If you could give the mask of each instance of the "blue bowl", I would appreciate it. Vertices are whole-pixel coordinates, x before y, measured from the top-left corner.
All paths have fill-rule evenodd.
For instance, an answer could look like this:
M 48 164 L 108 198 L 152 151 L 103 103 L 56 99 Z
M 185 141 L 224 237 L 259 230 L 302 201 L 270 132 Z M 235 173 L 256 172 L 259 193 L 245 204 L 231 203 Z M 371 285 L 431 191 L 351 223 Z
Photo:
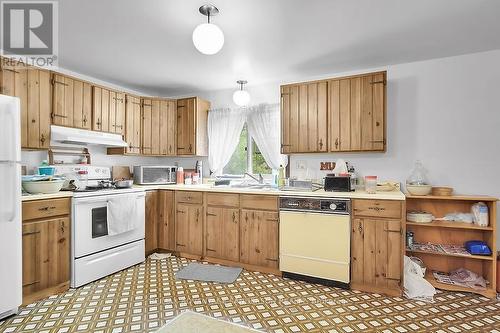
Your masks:
M 52 176 L 55 174 L 55 167 L 51 166 L 45 166 L 43 167 L 38 167 L 38 171 L 39 175 L 43 175 Z

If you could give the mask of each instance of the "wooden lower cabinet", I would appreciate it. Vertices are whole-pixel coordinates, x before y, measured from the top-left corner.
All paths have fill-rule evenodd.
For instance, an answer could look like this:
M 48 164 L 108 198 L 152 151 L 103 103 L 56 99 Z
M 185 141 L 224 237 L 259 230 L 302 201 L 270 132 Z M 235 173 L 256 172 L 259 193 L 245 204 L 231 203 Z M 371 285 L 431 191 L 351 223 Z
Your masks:
M 239 261 L 239 239 L 240 213 L 238 208 L 214 207 L 209 206 L 207 209 L 206 220 L 206 243 L 205 250 L 206 256 L 233 261 Z
M 70 199 L 59 199 L 57 200 L 46 200 L 32 201 L 23 203 L 23 212 L 26 217 L 22 225 L 22 272 L 23 294 L 23 304 L 28 304 L 54 294 L 62 292 L 69 288 L 70 272 L 70 241 L 71 237 L 70 204 Z M 41 210 L 52 216 L 35 219 L 29 212 L 35 210 Z M 51 207 L 59 207 L 63 205 L 65 210 L 53 209 Z
M 166 190 L 160 190 L 158 198 L 159 211 L 158 228 L 158 248 L 165 250 L 171 251 L 175 251 L 175 210 L 174 191 Z
M 158 247 L 158 199 L 159 193 L 155 190 L 146 192 L 145 207 L 145 251 L 147 255 L 155 251 Z
M 279 259 L 278 249 L 279 225 L 278 213 L 273 211 L 266 211 L 241 209 L 240 236 L 240 261 L 247 264 L 278 269 Z
M 404 228 L 401 219 L 391 219 L 376 217 L 362 217 L 354 215 L 352 222 L 351 245 L 351 288 L 371 292 L 383 293 L 391 295 L 401 295 L 402 291 L 403 238 Z
M 203 206 L 199 204 L 177 203 L 176 206 L 176 251 L 197 256 L 201 256 L 203 252 Z

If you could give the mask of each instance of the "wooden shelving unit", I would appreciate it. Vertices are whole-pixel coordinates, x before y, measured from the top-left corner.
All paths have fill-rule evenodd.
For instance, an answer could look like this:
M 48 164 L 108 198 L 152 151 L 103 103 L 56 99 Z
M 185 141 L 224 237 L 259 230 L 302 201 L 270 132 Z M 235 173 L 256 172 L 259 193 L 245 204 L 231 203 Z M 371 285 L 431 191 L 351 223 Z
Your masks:
M 484 227 L 462 222 L 434 221 L 427 223 L 418 223 L 406 221 L 406 230 L 414 232 L 415 242 L 421 243 L 444 244 L 462 245 L 469 240 L 481 240 L 487 243 L 493 254 L 489 256 L 454 254 L 406 249 L 407 255 L 419 257 L 424 263 L 428 272 L 425 278 L 436 288 L 446 290 L 475 293 L 492 298 L 496 297 L 496 266 L 497 262 L 496 237 L 496 220 L 497 198 L 486 196 L 417 196 L 407 195 L 406 205 L 408 211 L 418 210 L 432 213 L 437 219 L 449 213 L 458 212 L 467 213 L 471 211 L 471 206 L 478 202 L 483 202 L 488 206 L 489 214 L 489 225 Z M 486 290 L 479 290 L 437 282 L 432 274 L 433 271 L 449 272 L 462 267 L 468 269 L 483 276 L 489 283 Z

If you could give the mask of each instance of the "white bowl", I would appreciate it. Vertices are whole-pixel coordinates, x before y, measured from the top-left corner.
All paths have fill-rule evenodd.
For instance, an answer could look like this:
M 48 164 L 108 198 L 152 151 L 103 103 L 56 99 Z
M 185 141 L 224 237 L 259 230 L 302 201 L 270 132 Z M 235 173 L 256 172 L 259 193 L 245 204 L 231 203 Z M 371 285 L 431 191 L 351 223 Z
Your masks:
M 54 180 L 52 181 L 36 181 L 22 182 L 22 186 L 26 192 L 33 194 L 47 194 L 56 193 L 60 191 L 65 181 L 63 180 Z
M 406 190 L 411 194 L 413 195 L 422 196 L 429 195 L 432 191 L 432 185 L 411 185 L 407 184 L 406 186 Z

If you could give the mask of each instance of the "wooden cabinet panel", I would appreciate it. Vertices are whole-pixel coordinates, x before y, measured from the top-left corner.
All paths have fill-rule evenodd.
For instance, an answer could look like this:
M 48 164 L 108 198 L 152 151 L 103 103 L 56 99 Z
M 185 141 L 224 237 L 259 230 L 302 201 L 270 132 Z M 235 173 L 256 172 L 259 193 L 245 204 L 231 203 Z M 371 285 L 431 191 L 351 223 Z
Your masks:
M 93 129 L 97 131 L 112 132 L 112 129 L 110 125 L 110 111 L 112 99 L 113 96 L 110 96 L 110 90 L 101 87 L 93 86 L 93 125 Z
M 203 204 L 203 192 L 187 191 L 177 191 L 176 194 L 176 202 Z
M 176 210 L 176 249 L 177 251 L 191 254 L 201 256 L 203 252 L 203 205 L 178 203 Z
M 385 122 L 386 116 L 386 74 L 384 73 L 372 75 L 372 94 L 373 98 L 372 107 L 372 112 L 373 118 L 371 119 L 372 125 L 372 150 L 378 150 L 382 151 L 386 149 L 386 126 Z
M 160 100 L 152 100 L 151 123 L 151 155 L 160 155 Z
M 22 237 L 23 249 L 23 304 L 34 298 L 37 299 L 43 298 L 45 296 L 32 296 L 38 293 L 40 293 L 47 289 L 56 287 L 62 284 L 69 283 L 70 275 L 70 221 L 68 216 L 54 219 L 37 221 L 33 222 L 27 221 L 23 221 L 23 233 Z
M 91 129 L 92 118 L 91 113 L 92 105 L 91 84 L 74 78 L 58 74 L 52 74 L 53 98 L 52 123 L 56 125 L 66 126 L 85 129 Z
M 176 137 L 177 135 L 176 131 L 177 123 L 177 109 L 175 100 L 160 100 L 160 118 L 159 125 L 160 123 L 159 135 L 160 155 L 165 155 L 170 156 L 175 155 L 177 151 L 176 146 Z
M 357 200 L 353 200 L 353 211 L 355 216 L 360 216 L 379 217 L 399 219 L 401 218 L 402 203 L 400 201 L 382 200 L 366 200 L 361 199 Z
M 110 112 L 114 114 L 114 122 L 112 123 L 112 127 L 111 131 L 117 134 L 125 135 L 125 94 L 120 92 L 114 92 L 114 108 Z
M 141 110 L 140 98 L 135 96 L 130 95 L 126 95 L 125 100 L 126 100 L 125 107 L 125 139 L 129 146 L 127 147 L 125 152 L 129 154 L 140 154 L 141 152 Z
M 23 202 L 22 207 L 22 214 L 23 220 L 28 220 L 44 218 L 48 218 L 56 216 L 66 215 L 70 214 L 70 199 L 61 198 L 63 199 L 40 200 L 36 200 Z
M 322 152 L 327 151 L 328 139 L 328 124 L 327 120 L 328 108 L 328 98 L 327 81 L 302 84 L 288 86 L 281 87 L 282 133 L 282 152 L 287 153 L 310 152 Z
M 278 197 L 273 195 L 264 195 L 240 194 L 240 202 L 241 208 L 251 209 L 264 210 L 271 210 L 278 211 Z
M 151 136 L 152 128 L 152 122 L 151 124 L 152 116 L 152 100 L 147 99 L 143 99 L 142 102 L 142 154 L 147 155 L 152 155 L 152 134 Z
M 206 237 L 206 255 L 210 257 L 214 257 L 227 260 L 235 261 L 239 261 L 239 209 L 235 208 L 215 207 L 208 206 L 207 210 Z
M 210 106 L 209 102 L 196 97 L 177 100 L 177 155 L 185 155 L 208 156 L 208 143 L 207 128 L 208 114 Z
M 240 261 L 247 264 L 274 268 L 278 268 L 278 233 L 279 225 L 277 212 L 271 212 L 241 209 L 240 232 Z
M 146 191 L 145 208 L 146 209 L 145 216 L 145 250 L 147 254 L 151 253 L 158 248 L 158 191 Z
M 91 84 L 77 80 L 73 80 L 73 127 L 81 128 L 86 129 L 91 129 L 91 106 L 92 102 L 91 89 Z
M 401 265 L 403 253 L 401 244 L 403 243 L 401 220 L 387 220 L 372 218 L 356 218 L 353 222 L 352 230 L 351 267 L 351 276 L 353 289 L 359 289 L 367 291 L 387 293 L 397 295 L 401 293 Z
M 235 208 L 239 207 L 239 201 L 240 197 L 239 194 L 223 193 L 207 193 L 207 205 L 218 206 L 237 207 Z
M 0 71 L 0 85 L 2 94 L 18 97 L 20 99 L 21 113 L 21 144 L 22 148 L 35 149 L 44 148 L 48 148 L 50 141 L 51 88 L 50 81 L 50 72 L 32 67 L 8 67 L 4 63 Z
M 158 232 L 158 248 L 168 250 L 175 251 L 175 208 L 174 191 L 164 190 L 159 190 L 159 209 Z

